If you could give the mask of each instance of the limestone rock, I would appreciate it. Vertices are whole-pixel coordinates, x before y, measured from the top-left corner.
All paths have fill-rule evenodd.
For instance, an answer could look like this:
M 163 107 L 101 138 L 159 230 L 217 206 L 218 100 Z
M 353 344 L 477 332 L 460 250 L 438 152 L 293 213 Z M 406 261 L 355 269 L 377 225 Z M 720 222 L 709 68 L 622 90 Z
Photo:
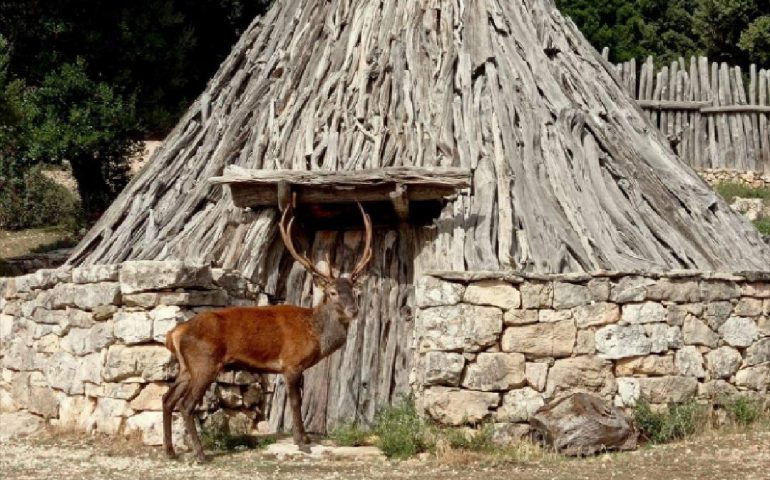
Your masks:
M 740 296 L 741 291 L 738 285 L 734 281 L 714 280 L 702 280 L 700 284 L 700 291 L 702 299 L 707 302 L 718 300 L 731 300 Z
M 665 353 L 670 347 L 670 341 L 669 332 L 671 327 L 664 323 L 656 323 L 652 324 L 645 324 L 644 327 L 646 334 L 649 338 L 651 347 L 650 348 L 651 353 Z
M 512 309 L 504 313 L 504 324 L 508 326 L 512 326 L 533 324 L 539 322 L 539 312 L 536 310 L 528 310 Z
M 495 280 L 489 280 L 474 283 L 468 286 L 464 294 L 464 302 L 479 305 L 495 306 L 505 310 L 517 308 L 521 307 L 521 296 L 518 290 L 513 286 L 507 282 Z
M 733 312 L 733 306 L 731 302 L 727 301 L 718 301 L 716 302 L 711 302 L 706 305 L 704 312 L 703 317 L 708 326 L 713 330 L 716 331 L 729 319 Z
M 666 308 L 661 304 L 653 302 L 647 302 L 640 304 L 631 304 L 623 306 L 621 319 L 623 324 L 641 324 L 665 322 L 667 314 Z
M 125 434 L 130 435 L 136 432 L 140 433 L 143 444 L 151 446 L 157 446 L 162 445 L 163 441 L 162 418 L 162 412 L 148 411 L 133 415 L 126 420 L 125 427 Z M 178 416 L 172 424 L 172 440 L 174 445 L 177 450 L 181 450 L 186 448 L 185 440 L 186 440 L 184 425 L 181 416 Z
M 521 353 L 533 358 L 552 357 L 565 357 L 571 355 L 576 340 L 577 330 L 572 320 L 561 322 L 537 324 L 518 327 L 510 327 L 505 330 L 501 343 L 502 351 Z
M 455 305 L 461 301 L 465 290 L 465 286 L 459 283 L 449 282 L 441 280 L 431 276 L 424 276 L 418 281 L 415 291 L 415 300 L 418 308 L 432 307 L 437 306 L 448 306 Z
M 758 391 L 766 391 L 770 385 L 770 364 L 763 364 L 761 365 L 755 366 L 739 370 L 735 376 L 735 382 L 736 386 L 750 389 Z
M 0 429 L 0 442 L 5 442 L 19 438 L 30 436 L 40 431 L 44 428 L 44 422 L 40 417 L 24 412 L 16 412 L 14 413 L 6 413 L 0 414 L 0 425 L 3 425 Z
M 153 321 L 146 312 L 118 312 L 114 317 L 114 335 L 125 343 L 132 344 L 144 343 L 153 340 Z
M 651 352 L 652 344 L 643 325 L 632 325 L 628 326 L 610 325 L 601 329 L 596 332 L 596 348 L 603 358 L 616 359 L 646 355 Z
M 770 298 L 770 283 L 758 282 L 756 283 L 746 283 L 742 285 L 741 290 L 743 296 L 753 297 L 758 298 Z M 1 288 L 0 292 L 2 292 Z
M 735 315 L 740 316 L 757 316 L 763 313 L 763 302 L 761 299 L 747 298 L 741 298 L 736 305 L 734 311 Z
M 713 379 L 728 378 L 735 374 L 741 366 L 742 362 L 741 354 L 733 348 L 725 346 L 711 351 L 706 354 L 707 367 Z
M 563 321 L 572 319 L 572 310 L 540 310 L 538 313 L 538 321 L 544 323 L 550 323 Z
M 667 307 L 667 323 L 672 326 L 682 326 L 687 315 L 691 315 L 698 316 L 702 315 L 704 308 L 702 303 L 693 303 L 691 304 L 672 304 Z M 730 305 L 728 301 L 728 305 Z
M 210 266 L 198 265 L 180 261 L 129 261 L 122 264 L 119 276 L 121 291 L 125 294 L 181 288 L 191 288 L 208 289 L 213 288 L 213 281 Z
M 654 284 L 647 287 L 647 293 L 646 298 L 658 301 L 670 301 L 680 303 L 685 303 L 698 302 L 700 299 L 699 285 L 697 281 L 686 279 L 664 278 L 659 280 Z
M 458 426 L 466 424 L 476 424 L 492 416 L 490 409 L 495 408 L 499 405 L 500 397 L 498 393 L 470 391 L 441 387 L 434 387 L 424 391 L 422 402 L 426 413 L 433 419 L 445 425 Z
M 100 433 L 110 435 L 114 435 L 120 432 L 124 425 L 125 419 L 134 413 L 130 408 L 127 401 L 102 397 L 97 399 L 95 408 L 89 420 L 92 429 Z
M 96 405 L 96 400 L 83 396 L 65 396 L 61 399 L 59 413 L 59 427 L 64 429 L 73 430 L 89 431 L 92 427 L 92 418 Z
M 643 301 L 646 297 L 647 288 L 655 284 L 654 280 L 642 277 L 624 276 L 617 282 L 612 284 L 610 294 L 610 299 L 612 302 L 621 303 L 638 302 Z
M 231 302 L 227 292 L 220 290 L 193 290 L 191 291 L 167 292 L 147 292 L 124 295 L 123 300 L 124 304 L 129 307 L 134 307 L 151 308 L 159 306 L 177 306 L 200 307 L 221 307 L 230 306 Z
M 641 390 L 640 383 L 638 378 L 622 378 L 617 378 L 618 392 L 618 398 L 620 402 L 619 406 L 630 407 L 634 407 L 641 397 Z
M 52 356 L 46 367 L 45 374 L 48 385 L 56 389 L 61 390 L 70 395 L 84 393 L 84 387 L 81 379 L 79 375 L 81 364 L 73 355 L 65 352 L 61 352 Z
M 162 411 L 162 397 L 168 389 L 168 385 L 159 383 L 150 383 L 144 387 L 138 395 L 130 401 L 129 405 L 132 410 L 139 411 L 144 411 L 148 410 L 155 411 Z
M 480 353 L 475 362 L 469 365 L 462 383 L 463 387 L 471 390 L 492 391 L 507 390 L 524 386 L 526 382 L 525 371 L 525 356 L 517 353 Z
M 639 378 L 641 396 L 654 404 L 677 403 L 684 403 L 694 398 L 697 393 L 698 382 L 696 378 L 691 377 L 673 376 L 666 376 L 664 377 L 659 377 Z
M 575 348 L 574 353 L 578 355 L 593 355 L 596 353 L 595 336 L 595 332 L 592 330 L 579 330 L 577 336 Z
M 620 410 L 593 396 L 583 393 L 578 393 L 553 402 L 542 408 L 533 416 L 530 422 L 533 438 L 540 443 L 564 455 L 575 456 L 586 456 L 610 450 L 634 450 L 637 445 L 638 434 L 630 418 Z
M 528 282 L 521 285 L 520 289 L 522 300 L 522 308 L 526 309 L 545 308 L 550 308 L 553 304 L 553 284 L 549 282 Z
M 553 288 L 553 308 L 558 309 L 566 309 L 589 304 L 592 301 L 591 294 L 586 286 L 571 283 L 555 282 Z
M 699 383 L 698 388 L 698 398 L 706 400 L 715 401 L 732 398 L 738 393 L 738 390 L 731 384 L 724 380 L 714 380 L 709 382 Z
M 119 283 L 98 283 L 100 284 L 78 285 L 73 286 L 73 305 L 83 310 L 92 310 L 100 306 L 109 305 L 120 305 L 121 299 Z
M 109 282 L 117 282 L 119 274 L 119 265 L 94 265 L 75 268 L 72 271 L 72 281 L 77 284 L 83 284 Z
M 663 356 L 655 355 L 648 356 L 622 359 L 616 361 L 615 372 L 618 377 L 627 377 L 637 375 L 658 376 L 673 375 L 675 372 L 674 357 L 670 355 Z
M 438 385 L 455 386 L 459 385 L 465 362 L 463 355 L 456 353 L 434 352 L 427 352 L 423 358 L 424 376 L 424 385 Z
M 686 346 L 676 352 L 675 362 L 679 374 L 683 376 L 688 376 L 698 378 L 704 378 L 706 374 L 704 367 L 704 359 L 698 348 L 694 346 Z
M 577 307 L 573 310 L 573 316 L 579 329 L 589 328 L 595 326 L 602 326 L 616 323 L 621 319 L 620 309 L 617 304 L 607 303 L 596 303 L 594 304 Z
M 176 362 L 171 353 L 165 347 L 152 345 L 140 346 L 133 346 L 113 345 L 109 349 L 103 375 L 104 380 L 111 382 L 119 382 L 129 379 L 144 381 L 148 382 L 169 380 L 176 375 Z
M 90 329 L 85 350 L 89 352 L 94 352 L 99 351 L 111 345 L 115 342 L 114 329 L 114 325 L 112 321 L 102 322 L 97 324 Z
M 528 437 L 530 430 L 529 425 L 525 424 L 520 424 L 505 422 L 492 423 L 492 443 L 497 446 L 504 448 L 519 442 Z
M 604 397 L 611 397 L 616 391 L 617 387 L 612 370 L 612 363 L 605 361 L 593 356 L 583 356 L 556 360 L 549 371 L 545 397 L 552 398 L 565 391 L 587 391 L 594 392 Z
M 419 350 L 423 352 L 433 350 L 452 350 L 479 351 L 496 343 L 502 330 L 502 311 L 498 308 L 461 304 L 454 306 L 434 307 L 418 311 L 415 327 L 415 336 L 418 340 Z
M 763 363 L 770 362 L 770 338 L 764 338 L 757 341 L 746 350 L 746 363 L 750 366 L 754 366 Z
M 545 404 L 544 399 L 542 394 L 528 387 L 510 391 L 503 396 L 503 403 L 497 412 L 496 419 L 497 422 L 527 422 L 533 414 Z
M 684 343 L 687 345 L 702 345 L 712 348 L 716 347 L 719 341 L 719 336 L 700 320 L 692 316 L 688 316 L 686 319 L 682 330 Z
M 527 362 L 525 366 L 525 377 L 529 386 L 540 392 L 544 391 L 546 384 L 549 366 L 547 363 L 539 363 Z
M 609 279 L 605 278 L 594 278 L 588 282 L 587 287 L 589 290 L 592 300 L 599 302 L 608 302 L 610 295 L 610 283 Z
M 736 347 L 749 347 L 755 340 L 759 338 L 759 331 L 755 321 L 752 319 L 744 317 L 732 316 L 719 329 L 719 333 L 727 344 Z

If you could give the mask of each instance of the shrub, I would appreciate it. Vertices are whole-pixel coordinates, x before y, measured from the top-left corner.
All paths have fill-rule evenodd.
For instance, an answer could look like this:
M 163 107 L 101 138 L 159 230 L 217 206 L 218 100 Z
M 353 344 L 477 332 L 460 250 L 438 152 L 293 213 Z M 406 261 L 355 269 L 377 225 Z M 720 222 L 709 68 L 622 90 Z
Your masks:
M 13 230 L 65 224 L 73 225 L 79 209 L 79 203 L 73 194 L 63 187 L 57 184 L 43 175 L 39 168 L 32 168 L 19 178 L 0 177 L 0 228 Z
M 415 407 L 414 400 L 410 397 L 405 397 L 393 405 L 384 408 L 378 413 L 374 430 L 378 438 L 377 445 L 388 457 L 397 458 L 408 458 L 426 449 L 426 426 L 424 421 L 418 414 Z
M 250 449 L 263 449 L 276 441 L 273 437 L 258 437 L 247 435 L 238 435 L 232 434 L 225 430 L 217 429 L 202 429 L 201 434 L 201 440 L 204 448 L 216 451 L 234 451 Z
M 770 236 L 770 219 L 762 219 L 753 222 L 754 225 L 761 234 Z
M 763 414 L 763 409 L 761 404 L 758 400 L 753 400 L 744 396 L 736 396 L 723 404 L 728 414 L 734 421 L 743 426 L 748 426 L 759 420 Z
M 485 424 L 474 430 L 455 429 L 445 430 L 443 436 L 448 446 L 454 449 L 458 449 L 476 452 L 487 452 L 496 449 L 493 441 L 494 427 L 490 424 Z
M 337 427 L 330 433 L 329 437 L 338 445 L 343 446 L 353 447 L 366 445 L 371 433 L 368 429 L 362 427 L 352 422 L 341 425 Z
M 695 433 L 705 419 L 704 407 L 693 402 L 681 404 L 670 404 L 667 409 L 655 412 L 646 400 L 640 400 L 634 409 L 634 418 L 642 436 L 654 444 L 665 443 L 684 438 Z

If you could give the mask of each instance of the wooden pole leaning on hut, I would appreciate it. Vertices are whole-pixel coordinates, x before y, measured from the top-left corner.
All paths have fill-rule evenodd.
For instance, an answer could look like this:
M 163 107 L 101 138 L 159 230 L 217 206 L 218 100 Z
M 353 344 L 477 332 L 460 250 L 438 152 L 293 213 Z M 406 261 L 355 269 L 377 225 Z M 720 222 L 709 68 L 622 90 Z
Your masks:
M 316 308 L 305 308 L 289 305 L 258 307 L 236 307 L 204 312 L 171 330 L 166 337 L 166 346 L 179 362 L 179 374 L 163 398 L 164 447 L 169 458 L 176 457 L 171 437 L 172 413 L 175 408 L 180 409 L 198 461 L 205 461 L 205 456 L 192 414 L 210 385 L 225 366 L 234 365 L 259 373 L 281 373 L 285 376 L 291 408 L 294 441 L 301 450 L 308 452 L 310 440 L 304 429 L 301 410 L 301 383 L 304 371 L 337 350 L 345 343 L 349 326 L 356 318 L 359 312 L 355 292 L 357 283 L 372 258 L 372 220 L 359 203 L 365 229 L 365 245 L 363 254 L 349 275 L 335 278 L 330 262 L 328 273 L 321 271 L 306 255 L 298 253 L 292 239 L 293 205 L 285 205 L 279 226 L 284 245 L 293 258 L 310 273 L 324 293 L 323 301 Z

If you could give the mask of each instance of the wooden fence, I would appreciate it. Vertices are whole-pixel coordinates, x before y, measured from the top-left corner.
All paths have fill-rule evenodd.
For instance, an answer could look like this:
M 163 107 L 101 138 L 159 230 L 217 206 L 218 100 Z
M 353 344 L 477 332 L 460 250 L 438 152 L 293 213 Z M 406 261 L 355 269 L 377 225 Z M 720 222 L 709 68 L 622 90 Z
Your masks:
M 640 106 L 668 139 L 681 158 L 696 169 L 715 168 L 762 172 L 770 172 L 770 128 L 768 116 L 770 112 L 770 71 L 757 69 L 755 65 L 751 65 L 747 76 L 737 67 L 711 62 L 705 57 L 693 58 L 688 63 L 682 58 L 668 66 L 657 69 L 651 57 L 640 65 L 634 60 L 614 66 L 617 77 L 627 91 L 638 100 Z M 606 48 L 602 53 L 606 60 L 609 52 Z

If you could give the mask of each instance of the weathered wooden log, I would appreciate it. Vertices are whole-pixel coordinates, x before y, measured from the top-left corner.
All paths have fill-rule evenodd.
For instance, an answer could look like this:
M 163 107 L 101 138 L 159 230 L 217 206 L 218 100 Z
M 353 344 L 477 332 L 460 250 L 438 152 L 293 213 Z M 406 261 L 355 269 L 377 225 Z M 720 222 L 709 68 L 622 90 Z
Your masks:
M 639 434 L 632 422 L 624 412 L 595 396 L 584 393 L 577 393 L 557 400 L 539 409 L 530 420 L 534 440 L 564 455 L 573 456 L 587 456 L 606 451 L 623 451 L 636 449 Z

